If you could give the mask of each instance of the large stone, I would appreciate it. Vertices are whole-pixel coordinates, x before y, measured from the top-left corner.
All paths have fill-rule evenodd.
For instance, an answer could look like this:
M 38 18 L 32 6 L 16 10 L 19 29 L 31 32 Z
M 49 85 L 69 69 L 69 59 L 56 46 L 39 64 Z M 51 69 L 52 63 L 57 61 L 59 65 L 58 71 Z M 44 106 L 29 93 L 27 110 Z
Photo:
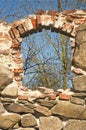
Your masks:
M 5 115 L 0 115 L 0 128 L 5 130 L 10 129 L 12 129 L 15 124 L 20 121 L 21 118 L 20 115 L 16 114 L 7 114 Z
M 74 66 L 80 68 L 84 70 L 86 70 L 86 57 L 85 59 L 86 52 L 86 48 L 85 50 L 86 46 L 86 21 L 85 23 L 81 25 L 78 29 L 75 40 L 76 44 L 76 47 L 74 52 L 73 61 Z
M 35 115 L 36 117 L 45 116 L 50 116 L 51 115 L 51 111 L 47 108 L 43 106 L 37 105 L 36 106 L 34 109 L 35 111 Z
M 85 107 L 81 105 L 77 105 L 69 102 L 67 101 L 59 101 L 57 105 L 54 106 L 51 110 L 51 111 L 53 115 L 57 115 L 63 118 L 64 119 L 74 118 L 77 119 L 86 120 L 86 108 Z
M 0 90 L 4 89 L 8 84 L 12 83 L 13 79 L 12 81 L 12 73 L 5 67 L 0 64 Z
M 86 93 L 75 93 L 71 96 L 73 97 L 77 97 L 82 98 L 82 99 L 86 97 Z
M 52 117 L 54 116 L 50 117 L 40 117 L 39 122 L 39 130 L 62 130 L 63 126 L 63 124 L 61 120 L 57 117 Z
M 5 110 L 2 103 L 0 101 L 0 114 L 4 113 L 5 111 Z
M 70 100 L 70 102 L 76 104 L 81 105 L 85 105 L 85 100 L 80 98 L 75 97 L 71 97 Z
M 18 87 L 17 86 L 13 86 L 13 82 L 12 84 L 7 86 L 1 93 L 2 96 L 5 97 L 9 97 L 16 98 L 18 95 Z
M 18 130 L 36 130 L 33 128 L 21 128 Z M 16 130 L 17 130 L 17 129 L 16 128 Z
M 73 78 L 73 90 L 79 92 L 86 92 L 86 76 L 84 75 L 82 76 L 77 76 Z
M 7 110 L 11 112 L 20 113 L 20 114 L 25 113 L 34 113 L 34 110 L 29 108 L 28 108 L 22 104 L 14 103 L 12 103 L 12 104 L 8 106 Z
M 37 102 L 38 103 L 43 106 L 50 108 L 54 106 L 55 104 L 56 106 L 57 101 L 55 100 L 50 100 L 42 99 L 38 99 Z
M 69 120 L 67 124 L 66 125 L 63 130 L 86 130 L 86 121 L 74 120 Z
M 21 125 L 24 127 L 30 127 L 38 125 L 37 124 L 36 118 L 31 114 L 26 114 L 22 116 L 21 121 Z

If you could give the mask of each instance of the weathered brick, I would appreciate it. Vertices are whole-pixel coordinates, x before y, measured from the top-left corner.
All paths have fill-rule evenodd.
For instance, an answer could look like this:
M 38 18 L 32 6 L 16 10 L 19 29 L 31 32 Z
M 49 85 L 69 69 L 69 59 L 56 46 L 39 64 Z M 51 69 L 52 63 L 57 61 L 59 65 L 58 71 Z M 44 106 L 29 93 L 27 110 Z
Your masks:
M 59 16 L 60 12 L 53 10 L 51 10 L 47 12 L 48 15 L 52 15 L 53 16 L 54 15 Z
M 62 100 L 70 100 L 70 95 L 65 94 L 62 93 L 59 95 L 59 99 Z
M 23 73 L 23 68 L 17 68 L 19 69 L 15 69 L 12 71 L 16 74 Z
M 3 35 L 3 32 L 0 32 L 0 37 L 4 36 Z
M 19 95 L 18 98 L 18 100 L 28 100 L 28 96 L 24 95 Z
M 9 29 L 9 33 L 12 39 L 16 38 L 15 37 L 14 32 L 13 34 L 12 28 L 10 31 Z
M 20 35 L 21 35 L 25 33 L 25 31 L 22 24 L 21 23 L 18 27 L 18 28 Z
M 41 9 L 38 10 L 37 10 L 36 14 L 39 15 L 45 14 L 47 12 Z
M 73 20 L 73 17 L 69 16 L 66 16 L 66 20 L 69 22 L 73 22 L 74 18 Z
M 81 19 L 79 20 L 78 19 L 74 20 L 74 23 L 77 24 L 81 24 L 85 22 L 86 20 L 86 19 Z
M 36 15 L 37 23 L 37 25 L 40 25 L 41 23 L 41 19 L 40 15 Z
M 33 29 L 36 29 L 37 27 L 36 23 L 36 19 L 32 18 L 31 17 L 32 26 L 33 24 Z
M 21 47 L 19 43 L 15 43 L 11 45 L 11 48 L 16 49 L 21 49 Z
M 16 38 L 20 37 L 19 31 L 15 28 L 12 29 L 12 30 Z
M 56 98 L 56 94 L 49 94 L 48 96 L 50 100 L 55 100 Z
M 13 59 L 13 61 L 17 63 L 18 64 L 19 64 L 23 63 L 22 59 Z
M 65 10 L 61 13 L 65 15 L 72 13 L 75 13 L 77 11 L 75 10 Z

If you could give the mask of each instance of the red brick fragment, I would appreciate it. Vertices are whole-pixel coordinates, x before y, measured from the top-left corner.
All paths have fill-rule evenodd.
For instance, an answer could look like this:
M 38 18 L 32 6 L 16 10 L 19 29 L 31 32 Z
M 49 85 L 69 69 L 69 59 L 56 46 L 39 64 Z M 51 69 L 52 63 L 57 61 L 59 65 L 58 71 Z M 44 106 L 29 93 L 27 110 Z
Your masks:
M 3 35 L 2 31 L 1 33 L 0 31 L 0 37 L 4 36 Z
M 16 74 L 23 73 L 23 68 L 17 68 L 19 69 L 14 69 L 13 73 L 14 72 Z
M 12 30 L 16 38 L 20 37 L 19 31 L 15 28 L 12 29 Z
M 20 35 L 21 35 L 25 33 L 25 31 L 22 24 L 21 23 L 18 27 L 18 28 Z
M 73 23 L 77 24 L 81 24 L 85 22 L 86 20 L 86 19 L 77 20 L 79 19 L 73 21 L 75 22 Z
M 61 13 L 65 15 L 76 12 L 76 10 L 65 10 Z
M 63 92 L 57 91 L 53 93 L 57 95 L 55 96 L 59 96 L 61 92 L 62 93 Z
M 66 16 L 66 20 L 69 22 L 73 22 L 74 18 L 73 20 L 73 17 L 69 16 Z
M 33 29 L 36 29 L 37 27 L 36 23 L 36 19 L 32 18 L 31 17 L 32 26 L 33 24 Z
M 19 43 L 15 43 L 13 44 L 12 44 L 11 48 L 16 49 L 21 49 L 21 47 Z
M 41 19 L 40 15 L 36 15 L 37 23 L 37 25 L 40 25 L 41 23 Z
M 26 95 L 19 95 L 18 98 L 18 100 L 28 100 L 28 96 Z
M 51 10 L 46 13 L 49 15 L 54 15 L 59 16 L 60 13 L 59 12 L 54 10 Z
M 38 10 L 37 10 L 36 14 L 41 15 L 46 13 L 47 12 L 41 9 L 40 9 Z
M 70 95 L 65 94 L 62 93 L 59 95 L 59 99 L 62 100 L 70 100 Z
M 55 100 L 56 98 L 56 94 L 49 94 L 48 96 L 50 100 Z
M 9 33 L 12 39 L 16 38 L 15 37 L 14 32 L 13 34 L 12 28 L 10 31 L 9 29 Z

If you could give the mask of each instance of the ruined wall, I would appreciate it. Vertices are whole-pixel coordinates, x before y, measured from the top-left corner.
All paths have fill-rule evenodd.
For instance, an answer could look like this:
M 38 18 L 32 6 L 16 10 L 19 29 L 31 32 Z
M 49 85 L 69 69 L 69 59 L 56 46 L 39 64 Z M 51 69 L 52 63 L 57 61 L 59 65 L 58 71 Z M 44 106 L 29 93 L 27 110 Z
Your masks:
M 6 129 L 11 130 L 15 129 L 16 130 L 20 129 L 21 130 L 75 130 L 73 129 L 81 130 L 85 130 L 86 128 L 86 72 L 86 58 L 85 60 L 86 51 L 85 47 L 86 41 L 86 11 L 84 10 L 74 10 L 64 11 L 60 13 L 56 11 L 46 11 L 38 10 L 36 14 L 37 15 L 30 15 L 26 18 L 18 21 L 13 21 L 15 22 L 11 24 L 3 21 L 0 21 L 0 129 L 2 130 Z M 30 34 L 35 33 L 39 31 L 42 31 L 43 28 L 50 29 L 51 29 L 51 31 L 59 32 L 65 35 L 70 37 L 71 43 L 72 53 L 73 51 L 72 65 L 71 70 L 80 75 L 73 78 L 73 87 L 71 91 L 67 90 L 63 91 L 64 90 L 57 90 L 55 93 L 54 90 L 40 87 L 38 90 L 32 91 L 22 86 L 23 70 L 23 65 L 21 51 L 21 46 L 22 38 L 25 37 Z

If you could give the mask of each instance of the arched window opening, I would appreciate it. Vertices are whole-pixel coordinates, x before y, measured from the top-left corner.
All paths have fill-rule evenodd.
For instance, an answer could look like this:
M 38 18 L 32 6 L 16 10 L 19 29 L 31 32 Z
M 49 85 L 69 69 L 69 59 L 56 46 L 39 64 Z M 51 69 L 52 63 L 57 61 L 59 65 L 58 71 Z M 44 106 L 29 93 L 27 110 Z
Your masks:
M 21 46 L 22 46 L 23 60 L 24 73 L 23 84 L 29 88 L 33 89 L 36 87 L 42 86 L 45 87 L 52 88 L 55 90 L 59 89 L 57 88 L 63 88 L 65 89 L 73 86 L 71 80 L 73 75 L 71 71 L 70 70 L 71 64 L 71 60 L 72 56 L 70 42 L 69 37 L 63 35 L 59 33 L 53 32 L 52 34 L 51 30 L 47 30 L 43 29 L 43 31 L 38 33 L 29 35 L 28 37 L 24 38 L 22 43 Z

